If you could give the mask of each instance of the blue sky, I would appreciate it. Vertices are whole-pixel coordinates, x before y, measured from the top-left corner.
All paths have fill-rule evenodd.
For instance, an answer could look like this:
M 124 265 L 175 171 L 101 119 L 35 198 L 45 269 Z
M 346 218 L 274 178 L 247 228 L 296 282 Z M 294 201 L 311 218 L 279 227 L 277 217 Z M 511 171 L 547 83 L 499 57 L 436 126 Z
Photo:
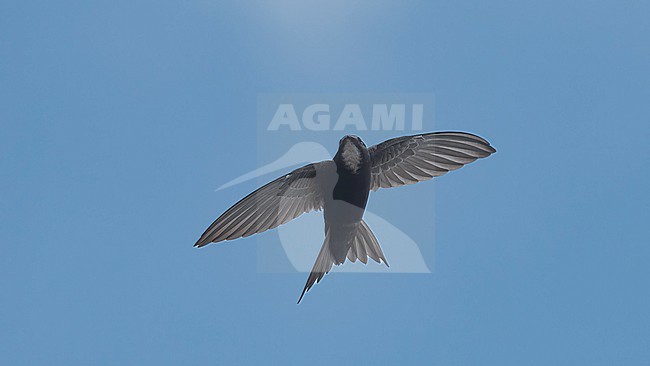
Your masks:
M 649 225 L 650 87 L 650 6 L 644 2 L 623 1 L 327 2 L 283 2 L 137 1 L 4 1 L 0 6 L 0 254 L 0 361 L 3 365 L 228 364 L 298 364 L 557 365 L 646 365 L 650 363 Z M 195 250 L 191 245 L 216 216 L 256 186 L 251 182 L 215 193 L 214 188 L 259 166 L 255 142 L 257 96 L 261 93 L 433 93 L 436 99 L 435 130 L 466 130 L 486 137 L 499 153 L 432 182 L 373 194 L 369 205 L 417 241 L 433 274 L 331 274 L 311 291 L 300 306 L 294 304 L 307 276 L 303 273 L 263 273 L 257 267 L 258 244 L 279 245 L 273 233 Z M 418 211 L 418 201 L 435 196 L 435 227 L 404 213 L 403 203 Z

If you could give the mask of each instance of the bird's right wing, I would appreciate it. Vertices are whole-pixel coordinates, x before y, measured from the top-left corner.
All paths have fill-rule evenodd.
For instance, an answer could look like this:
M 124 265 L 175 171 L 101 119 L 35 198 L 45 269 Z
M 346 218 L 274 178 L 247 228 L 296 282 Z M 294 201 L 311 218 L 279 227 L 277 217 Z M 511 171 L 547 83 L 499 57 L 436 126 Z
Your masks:
M 247 196 L 235 204 L 213 222 L 196 243 L 195 247 L 201 247 L 210 243 L 245 237 L 271 229 L 283 224 L 309 211 L 323 209 L 323 194 L 332 188 L 338 178 L 335 163 L 330 160 L 320 162 L 306 165 L 265 185 Z
M 390 188 L 415 183 L 433 178 L 459 168 L 480 158 L 486 157 L 497 151 L 487 141 L 482 138 L 472 134 L 461 132 L 436 132 L 409 136 L 405 136 L 391 139 L 369 148 L 372 166 L 370 188 L 374 191 L 380 188 Z

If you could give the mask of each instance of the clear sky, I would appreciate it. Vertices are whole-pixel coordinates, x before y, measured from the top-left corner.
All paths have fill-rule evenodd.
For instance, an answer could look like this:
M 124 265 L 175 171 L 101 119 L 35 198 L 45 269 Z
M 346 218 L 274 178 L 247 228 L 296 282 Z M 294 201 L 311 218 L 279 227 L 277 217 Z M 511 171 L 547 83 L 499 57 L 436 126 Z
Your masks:
M 224 2 L 218 1 L 7 1 L 0 5 L 0 355 L 1 365 L 93 365 L 264 364 L 329 365 L 364 364 L 489 365 L 650 365 L 650 193 L 650 40 L 649 3 L 640 1 L 475 1 L 471 2 L 359 1 Z M 487 138 L 499 151 L 493 156 L 428 183 L 372 194 L 370 207 L 419 243 L 431 274 L 330 274 L 311 291 L 301 305 L 294 304 L 307 276 L 303 273 L 270 273 L 258 270 L 258 246 L 279 246 L 275 232 L 197 250 L 191 247 L 210 221 L 257 185 L 253 181 L 215 192 L 218 186 L 259 166 L 256 142 L 257 99 L 260 93 L 432 93 L 436 99 L 435 130 L 466 130 Z M 408 213 L 435 194 L 435 227 Z M 322 242 L 320 231 L 308 240 Z

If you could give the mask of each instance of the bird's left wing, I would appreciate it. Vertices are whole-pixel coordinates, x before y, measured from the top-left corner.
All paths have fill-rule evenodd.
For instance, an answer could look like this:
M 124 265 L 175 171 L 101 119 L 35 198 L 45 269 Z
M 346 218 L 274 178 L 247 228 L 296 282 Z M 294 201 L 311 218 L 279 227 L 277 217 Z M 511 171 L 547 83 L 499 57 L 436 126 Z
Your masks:
M 415 183 L 433 178 L 459 168 L 480 158 L 485 158 L 496 151 L 487 141 L 480 137 L 472 134 L 461 132 L 435 132 L 391 139 L 369 148 L 372 166 L 370 188 L 374 191 L 380 188 L 390 188 Z
M 263 186 L 236 203 L 212 223 L 196 243 L 195 247 L 201 247 L 213 242 L 217 242 L 245 237 L 271 229 L 283 224 L 307 212 L 314 210 L 320 210 L 323 206 L 323 194 L 334 185 L 337 179 L 335 163 L 330 160 L 306 165 Z

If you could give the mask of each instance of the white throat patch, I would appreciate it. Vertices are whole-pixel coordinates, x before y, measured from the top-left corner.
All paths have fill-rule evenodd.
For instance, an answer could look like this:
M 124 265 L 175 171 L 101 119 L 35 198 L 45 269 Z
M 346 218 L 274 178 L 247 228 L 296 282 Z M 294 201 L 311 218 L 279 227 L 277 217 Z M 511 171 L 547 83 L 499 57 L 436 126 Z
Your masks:
M 342 152 L 343 162 L 346 167 L 355 173 L 357 172 L 360 166 L 362 158 L 361 152 L 359 150 L 355 145 L 351 143 L 347 143 L 344 147 Z

